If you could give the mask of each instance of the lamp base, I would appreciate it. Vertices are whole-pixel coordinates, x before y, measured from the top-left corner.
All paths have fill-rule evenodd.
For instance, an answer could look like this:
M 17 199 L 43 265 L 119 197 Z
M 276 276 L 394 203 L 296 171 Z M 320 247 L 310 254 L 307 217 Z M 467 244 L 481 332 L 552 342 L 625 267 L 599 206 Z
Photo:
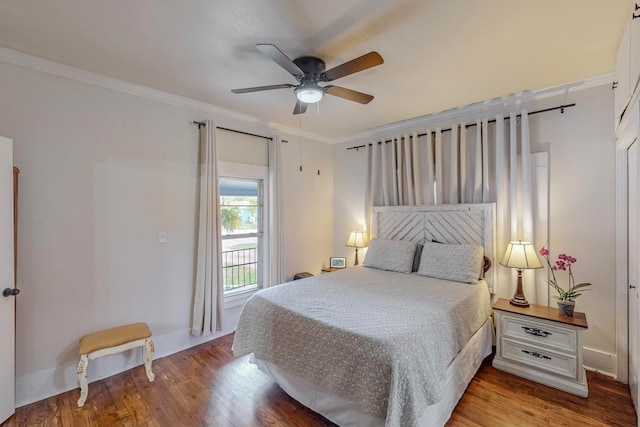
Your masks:
M 356 246 L 355 251 L 355 261 L 354 266 L 355 266 L 359 265 L 358 258 L 358 249 Z
M 515 296 L 514 295 L 509 301 L 511 305 L 513 305 L 521 307 L 529 307 L 530 305 L 528 301 L 524 297 L 520 298 L 518 298 Z
M 522 269 L 517 269 L 517 275 L 518 273 L 517 282 L 517 286 L 516 291 L 514 295 L 510 300 L 510 304 L 521 307 L 529 307 L 529 302 L 527 301 L 523 292 L 522 281 Z

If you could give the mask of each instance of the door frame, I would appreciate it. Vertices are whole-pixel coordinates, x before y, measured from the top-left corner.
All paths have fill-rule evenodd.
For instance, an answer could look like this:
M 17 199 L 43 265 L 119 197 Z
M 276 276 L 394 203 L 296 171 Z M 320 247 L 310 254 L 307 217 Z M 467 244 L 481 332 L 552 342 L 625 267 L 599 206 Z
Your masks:
M 628 384 L 629 380 L 628 364 L 629 360 L 628 353 L 629 349 L 628 330 L 628 246 L 627 230 L 628 212 L 627 194 L 628 188 L 627 182 L 628 176 L 627 157 L 628 149 L 637 138 L 640 144 L 640 109 L 637 99 L 634 105 L 628 105 L 632 111 L 627 122 L 621 125 L 616 143 L 616 340 L 617 368 L 616 379 Z
M 8 287 L 15 288 L 15 276 L 14 267 L 15 263 L 14 220 L 14 208 L 13 204 L 14 190 L 13 149 L 13 141 L 8 138 L 0 137 L 0 148 L 3 154 L 8 153 L 8 159 L 1 157 L 2 168 L 0 172 L 2 176 L 2 197 L 8 201 L 5 214 L 0 227 L 3 234 L 0 251 L 3 257 L 7 254 L 11 254 L 9 259 L 0 259 L 2 274 L 0 278 L 0 290 Z M 10 418 L 15 412 L 15 312 L 16 308 L 15 297 L 6 297 L 0 296 L 0 316 L 4 327 L 4 321 L 8 319 L 11 328 L 0 333 L 0 342 L 8 341 L 8 345 L 3 344 L 3 348 L 0 360 L 3 364 L 0 382 L 0 393 L 4 393 L 2 404 L 0 404 L 0 424 Z M 8 306 L 8 312 L 4 311 Z

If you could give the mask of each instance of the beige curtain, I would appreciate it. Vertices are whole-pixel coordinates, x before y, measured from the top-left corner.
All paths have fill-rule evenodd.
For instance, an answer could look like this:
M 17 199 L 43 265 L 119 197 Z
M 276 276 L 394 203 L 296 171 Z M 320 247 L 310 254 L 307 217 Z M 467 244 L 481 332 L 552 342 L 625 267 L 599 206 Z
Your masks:
M 221 314 L 223 298 L 223 291 L 220 231 L 219 196 L 217 161 L 215 137 L 215 124 L 208 119 L 200 129 L 199 162 L 199 187 L 198 212 L 196 265 L 191 333 L 197 336 L 211 333 L 221 329 Z
M 273 140 L 269 141 L 269 233 L 269 266 L 270 270 L 268 274 L 269 280 L 268 286 L 273 286 L 285 282 L 284 259 L 284 231 L 283 208 L 282 169 L 281 140 L 277 136 Z
M 536 236 L 545 236 L 547 224 L 546 200 L 535 200 L 534 195 L 543 193 L 547 197 L 546 190 L 536 191 L 536 175 L 542 172 L 531 169 L 535 162 L 530 152 L 528 112 L 522 111 L 519 120 L 515 111 L 509 115 L 509 133 L 505 128 L 505 118 L 503 114 L 496 115 L 494 125 L 486 118 L 476 120 L 475 130 L 467 129 L 465 123 L 454 124 L 451 128 L 451 135 L 444 139 L 445 132 L 439 127 L 434 130 L 426 130 L 425 135 L 419 138 L 416 133 L 373 143 L 368 146 L 365 209 L 366 220 L 370 229 L 372 206 L 428 204 L 482 203 L 495 202 L 497 214 L 497 243 L 496 263 L 499 262 L 508 242 L 512 240 L 522 240 L 533 241 L 539 248 L 547 240 L 535 241 Z M 498 270 L 498 283 L 515 283 L 515 279 L 510 281 L 511 270 L 495 265 Z M 527 271 L 527 286 L 534 286 L 535 271 Z M 525 293 L 531 302 L 535 302 L 535 291 L 525 289 Z M 510 286 L 506 286 L 500 296 L 509 296 Z

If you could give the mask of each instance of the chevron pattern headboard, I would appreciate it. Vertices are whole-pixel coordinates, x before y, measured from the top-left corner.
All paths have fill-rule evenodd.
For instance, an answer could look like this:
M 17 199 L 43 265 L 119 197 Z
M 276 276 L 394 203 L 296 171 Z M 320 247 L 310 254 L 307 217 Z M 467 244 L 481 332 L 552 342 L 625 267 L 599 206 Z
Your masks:
M 399 240 L 407 240 L 421 244 L 427 241 L 435 241 L 451 244 L 479 244 L 484 247 L 485 255 L 492 261 L 492 266 L 485 277 L 492 295 L 496 293 L 497 289 L 496 273 L 497 269 L 495 249 L 496 234 L 495 219 L 495 204 L 491 203 L 481 204 L 463 204 L 453 205 L 373 207 L 373 225 L 372 236 L 386 239 Z

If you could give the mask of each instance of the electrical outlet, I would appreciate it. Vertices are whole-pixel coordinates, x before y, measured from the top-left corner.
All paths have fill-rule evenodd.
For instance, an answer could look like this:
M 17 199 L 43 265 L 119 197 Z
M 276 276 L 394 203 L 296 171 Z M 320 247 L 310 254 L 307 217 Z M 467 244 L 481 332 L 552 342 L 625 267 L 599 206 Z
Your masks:
M 158 243 L 167 243 L 168 241 L 168 235 L 167 231 L 160 231 L 158 234 Z

